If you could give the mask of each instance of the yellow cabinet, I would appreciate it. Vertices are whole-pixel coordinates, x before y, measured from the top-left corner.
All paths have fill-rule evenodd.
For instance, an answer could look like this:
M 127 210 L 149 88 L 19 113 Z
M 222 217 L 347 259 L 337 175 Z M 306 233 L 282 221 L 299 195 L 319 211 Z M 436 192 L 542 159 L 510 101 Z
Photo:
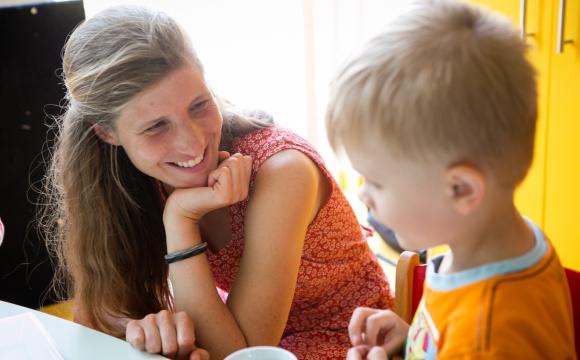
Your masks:
M 565 266 L 580 270 L 580 44 L 579 40 L 580 22 L 580 7 L 578 0 L 474 0 L 472 1 L 508 16 L 522 32 L 531 47 L 529 55 L 538 71 L 538 123 L 534 162 L 529 174 L 516 193 L 516 203 L 521 212 L 541 226 L 546 232 L 555 246 Z
M 550 98 L 547 129 L 545 212 L 545 230 L 555 244 L 565 266 L 580 270 L 580 35 L 580 2 L 576 0 L 554 1 L 555 7 L 552 18 L 554 43 L 551 50 L 551 54 L 549 94 Z M 564 11 L 560 11 L 560 6 L 565 6 Z M 557 46 L 559 38 L 562 46 Z
M 521 28 L 524 23 L 525 36 L 530 46 L 529 58 L 538 70 L 538 121 L 534 157 L 534 161 L 528 175 L 525 180 L 519 187 L 516 193 L 516 203 L 520 211 L 540 226 L 544 227 L 544 204 L 545 170 L 546 126 L 549 78 L 547 72 L 543 70 L 549 68 L 549 50 L 551 42 L 551 37 L 542 26 L 547 22 L 542 17 L 549 16 L 547 9 L 542 9 L 544 2 L 540 0 L 527 1 L 524 8 L 521 1 L 515 0 L 478 0 L 473 2 L 482 5 L 511 18 L 514 25 Z

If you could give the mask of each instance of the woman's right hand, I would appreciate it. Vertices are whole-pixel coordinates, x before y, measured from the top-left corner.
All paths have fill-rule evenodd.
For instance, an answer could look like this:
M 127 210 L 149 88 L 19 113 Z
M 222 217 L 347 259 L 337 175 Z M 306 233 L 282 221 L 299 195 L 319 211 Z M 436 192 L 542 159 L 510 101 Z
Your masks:
M 187 219 L 195 221 L 199 221 L 204 215 L 211 211 L 231 205 L 243 200 L 247 197 L 251 172 L 252 160 L 250 156 L 245 156 L 239 153 L 231 155 L 228 152 L 222 151 L 219 154 L 219 163 L 216 169 L 210 172 L 208 176 L 208 186 L 204 187 L 183 189 L 177 189 L 171 194 L 167 200 L 164 213 L 164 223 L 170 223 L 177 218 Z
M 208 352 L 202 349 L 197 348 L 195 344 L 195 334 L 193 320 L 184 312 L 173 313 L 167 310 L 163 310 L 154 314 L 150 314 L 139 320 L 132 320 L 127 323 L 126 330 L 126 340 L 134 347 L 140 350 L 160 354 L 171 359 L 208 360 L 209 356 Z

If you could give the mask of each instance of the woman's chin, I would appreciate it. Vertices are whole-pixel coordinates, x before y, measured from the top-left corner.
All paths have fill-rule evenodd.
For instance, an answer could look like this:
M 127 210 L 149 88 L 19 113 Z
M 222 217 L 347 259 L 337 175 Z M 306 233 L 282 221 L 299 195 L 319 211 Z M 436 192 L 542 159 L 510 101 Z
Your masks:
M 178 181 L 172 182 L 167 185 L 171 186 L 174 189 L 188 189 L 193 188 L 206 187 L 208 186 L 207 181 L 207 180 L 203 181 Z

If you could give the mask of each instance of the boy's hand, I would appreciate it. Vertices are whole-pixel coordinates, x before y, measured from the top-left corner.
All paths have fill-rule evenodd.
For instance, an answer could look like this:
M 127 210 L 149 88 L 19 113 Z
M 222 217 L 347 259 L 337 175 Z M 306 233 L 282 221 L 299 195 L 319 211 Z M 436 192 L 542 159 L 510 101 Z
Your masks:
M 384 349 L 381 347 L 376 346 L 372 347 L 365 345 L 360 345 L 353 347 L 348 351 L 347 356 L 347 360 L 388 360 L 388 357 Z
M 209 354 L 205 350 L 197 348 L 195 344 L 195 335 L 193 322 L 185 312 L 172 313 L 166 310 L 163 310 L 158 313 L 148 315 L 142 319 L 129 321 L 126 328 L 126 339 L 134 348 L 151 353 L 158 353 L 172 359 L 209 360 Z
M 382 310 L 360 307 L 354 311 L 349 324 L 349 335 L 354 348 L 350 350 L 354 353 L 361 353 L 365 349 L 354 350 L 361 346 L 365 346 L 368 352 L 365 356 L 369 359 L 375 359 L 368 357 L 373 347 L 379 347 L 383 349 L 385 355 L 397 353 L 402 350 L 406 340 L 409 329 L 409 325 L 406 323 L 391 310 Z M 375 353 L 379 353 L 379 350 L 374 350 L 373 357 Z

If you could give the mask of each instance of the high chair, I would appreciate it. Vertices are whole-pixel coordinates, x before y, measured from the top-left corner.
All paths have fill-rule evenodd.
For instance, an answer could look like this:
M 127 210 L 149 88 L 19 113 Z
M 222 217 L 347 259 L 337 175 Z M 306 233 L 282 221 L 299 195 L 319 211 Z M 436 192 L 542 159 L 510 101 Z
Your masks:
M 565 268 L 566 275 L 568 283 L 570 290 L 572 303 L 573 313 L 573 320 L 575 335 L 575 341 L 576 351 L 578 355 L 580 352 L 580 272 L 578 272 L 568 268 Z
M 408 323 L 411 323 L 416 310 L 419 304 L 423 291 L 423 285 L 425 277 L 426 268 L 426 264 L 420 264 L 420 258 L 418 253 L 407 251 L 403 251 L 400 256 L 396 266 L 395 291 L 395 311 L 400 317 Z
M 409 251 L 404 251 L 400 256 L 396 266 L 395 301 L 395 309 L 397 314 L 408 323 L 411 323 L 419 303 L 422 295 L 426 269 L 427 265 L 419 263 L 419 254 Z M 578 353 L 580 349 L 580 273 L 569 268 L 565 268 L 565 272 L 570 290 L 573 310 L 573 321 L 575 333 L 575 340 L 576 352 Z

